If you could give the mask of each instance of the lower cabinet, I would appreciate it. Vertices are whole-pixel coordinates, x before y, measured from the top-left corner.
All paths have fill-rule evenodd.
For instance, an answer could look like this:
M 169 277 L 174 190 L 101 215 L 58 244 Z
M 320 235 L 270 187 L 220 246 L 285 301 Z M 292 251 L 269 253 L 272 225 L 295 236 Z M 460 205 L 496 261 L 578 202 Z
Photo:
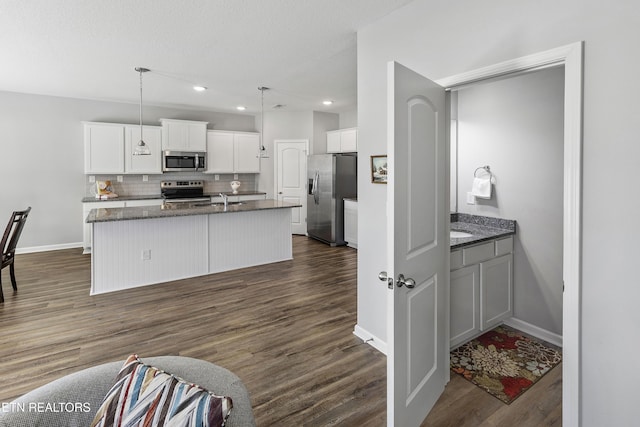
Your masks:
M 358 221 L 357 223 L 358 215 L 358 208 L 357 201 L 348 199 L 344 199 L 344 239 L 347 243 L 347 246 L 357 249 L 358 245 Z
M 482 320 L 481 331 L 487 330 L 498 324 L 503 320 L 511 316 L 513 312 L 512 305 L 513 254 L 509 254 L 480 263 L 481 306 L 481 316 Z
M 450 346 L 454 347 L 474 337 L 480 330 L 480 265 L 472 265 L 451 272 L 450 277 Z
M 91 253 L 92 240 L 91 225 L 85 222 L 89 212 L 93 209 L 122 208 L 123 207 L 150 206 L 157 206 L 162 204 L 163 200 L 161 199 L 142 199 L 138 200 L 118 201 L 83 202 L 83 215 L 82 219 L 83 223 L 83 254 Z
M 450 276 L 450 347 L 454 348 L 499 324 L 505 319 L 511 317 L 513 313 L 513 270 L 512 237 L 455 251 L 451 253 L 451 262 L 452 270 Z

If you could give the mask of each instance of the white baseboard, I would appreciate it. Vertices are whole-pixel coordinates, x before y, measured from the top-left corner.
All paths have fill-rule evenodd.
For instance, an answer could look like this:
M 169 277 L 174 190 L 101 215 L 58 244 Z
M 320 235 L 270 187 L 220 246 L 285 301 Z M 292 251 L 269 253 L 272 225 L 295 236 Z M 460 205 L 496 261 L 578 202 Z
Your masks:
M 38 246 L 18 248 L 16 250 L 16 254 L 22 254 L 49 251 L 67 249 L 75 248 L 79 248 L 83 247 L 83 242 L 73 242 L 75 243 L 70 243 L 51 245 Z
M 386 355 L 387 353 L 387 346 L 386 342 L 375 336 L 359 326 L 360 325 L 355 325 L 353 333 L 355 335 L 359 338 L 364 342 L 370 345 L 382 353 Z
M 514 328 L 559 347 L 562 347 L 563 339 L 562 335 L 559 335 L 541 328 L 519 319 L 513 317 L 503 321 L 506 325 Z

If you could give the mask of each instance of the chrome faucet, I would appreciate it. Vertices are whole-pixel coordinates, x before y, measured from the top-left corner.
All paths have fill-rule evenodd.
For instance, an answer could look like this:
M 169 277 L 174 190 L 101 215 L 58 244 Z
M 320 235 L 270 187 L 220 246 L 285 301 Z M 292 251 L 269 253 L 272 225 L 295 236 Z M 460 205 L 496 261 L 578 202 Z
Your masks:
M 228 201 L 228 196 L 222 193 L 219 193 L 219 196 L 223 199 L 225 211 L 227 209 Z

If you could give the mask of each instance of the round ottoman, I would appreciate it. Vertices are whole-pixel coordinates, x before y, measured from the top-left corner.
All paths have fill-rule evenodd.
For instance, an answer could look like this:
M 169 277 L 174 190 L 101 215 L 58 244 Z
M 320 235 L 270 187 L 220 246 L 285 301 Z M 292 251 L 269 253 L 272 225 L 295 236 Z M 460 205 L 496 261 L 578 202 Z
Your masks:
M 68 375 L 36 389 L 28 393 L 8 404 L 4 403 L 0 409 L 0 427 L 32 427 L 37 426 L 48 427 L 52 426 L 85 427 L 90 425 L 106 394 L 114 384 L 116 376 L 125 362 L 125 361 L 109 363 L 93 367 Z M 145 364 L 150 365 L 200 386 L 217 394 L 231 397 L 233 401 L 233 408 L 225 426 L 256 426 L 247 390 L 237 376 L 228 370 L 207 361 L 179 356 L 140 357 Z M 61 405 L 78 404 L 77 410 L 59 410 Z M 47 403 L 59 405 L 46 407 Z

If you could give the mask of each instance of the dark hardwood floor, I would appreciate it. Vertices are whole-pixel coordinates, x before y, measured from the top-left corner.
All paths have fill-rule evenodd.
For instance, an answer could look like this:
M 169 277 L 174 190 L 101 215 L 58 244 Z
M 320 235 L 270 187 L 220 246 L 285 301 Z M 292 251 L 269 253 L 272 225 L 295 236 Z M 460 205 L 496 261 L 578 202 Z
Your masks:
M 357 251 L 346 247 L 333 248 L 305 237 L 294 236 L 294 260 L 90 297 L 90 258 L 77 249 L 18 255 L 16 261 L 18 292 L 13 293 L 7 272 L 2 272 L 5 300 L 0 309 L 0 402 L 7 402 L 38 386 L 75 371 L 109 361 L 121 360 L 133 352 L 141 356 L 180 355 L 204 359 L 230 369 L 242 379 L 250 393 L 257 426 L 328 426 L 384 426 L 386 418 L 386 357 L 351 334 L 356 321 L 356 275 Z M 560 424 L 561 369 L 556 368 L 511 405 L 506 405 L 455 375 L 424 425 L 435 426 L 535 426 Z

